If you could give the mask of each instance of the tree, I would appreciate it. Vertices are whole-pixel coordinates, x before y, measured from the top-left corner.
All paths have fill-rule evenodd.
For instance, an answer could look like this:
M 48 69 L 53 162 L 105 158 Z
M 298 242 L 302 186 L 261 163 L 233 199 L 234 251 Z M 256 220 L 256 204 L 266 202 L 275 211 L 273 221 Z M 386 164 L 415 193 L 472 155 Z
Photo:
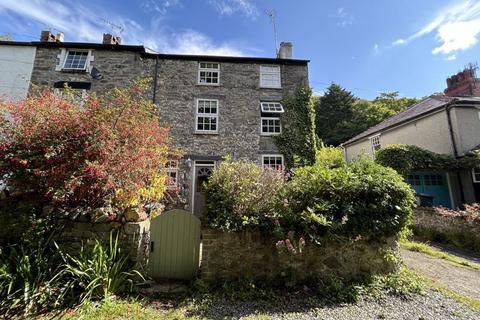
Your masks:
M 126 89 L 116 89 L 101 97 L 93 95 L 79 101 L 67 88 L 65 95 L 59 96 L 48 90 L 38 92 L 19 102 L 0 102 L 0 107 L 7 115 L 0 120 L 0 174 L 9 189 L 19 194 L 33 194 L 41 197 L 45 203 L 64 208 L 81 207 L 87 210 L 108 206 L 123 209 L 139 206 L 160 200 L 165 190 L 165 175 L 162 170 L 169 152 L 168 129 L 161 126 L 157 109 L 144 95 L 147 84 L 139 82 Z
M 380 95 L 375 98 L 372 102 L 377 105 L 385 108 L 394 112 L 394 114 L 398 113 L 407 109 L 414 104 L 418 102 L 418 100 L 414 98 L 407 98 L 405 97 L 401 98 L 398 91 L 387 93 L 380 93 Z
M 285 111 L 281 118 L 282 128 L 282 133 L 275 137 L 275 144 L 277 145 L 279 152 L 283 154 L 285 158 L 286 166 L 290 168 L 297 165 L 312 165 L 315 161 L 315 155 L 317 147 L 317 136 L 315 130 L 315 104 L 311 89 L 305 85 L 298 87 L 294 96 L 286 98 L 283 102 Z
M 332 83 L 327 89 L 326 94 L 319 99 L 318 99 L 315 107 L 316 113 L 316 131 L 318 135 L 326 145 L 331 145 L 336 146 L 346 140 L 350 135 L 349 122 L 352 118 L 354 113 L 353 108 L 356 99 L 351 92 L 334 83 Z
M 400 97 L 398 92 L 382 93 L 372 101 L 355 98 L 352 93 L 336 84 L 332 84 L 327 90 L 326 94 L 318 100 L 316 107 L 316 125 L 317 135 L 328 145 L 336 146 L 388 118 L 408 108 L 418 101 L 417 99 Z

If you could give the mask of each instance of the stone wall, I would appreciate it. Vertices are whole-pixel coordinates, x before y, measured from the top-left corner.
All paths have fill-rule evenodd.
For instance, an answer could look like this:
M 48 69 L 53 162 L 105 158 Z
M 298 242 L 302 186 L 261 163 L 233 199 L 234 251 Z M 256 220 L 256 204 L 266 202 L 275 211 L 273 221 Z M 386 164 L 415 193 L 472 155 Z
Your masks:
M 62 233 L 56 240 L 61 247 L 74 254 L 78 252 L 83 243 L 91 243 L 97 239 L 108 245 L 112 231 L 114 236 L 117 230 L 119 233 L 118 238 L 121 251 L 129 256 L 130 261 L 136 264 L 138 268 L 145 268 L 148 262 L 150 238 L 150 220 L 138 222 L 127 222 L 123 223 L 119 222 L 79 222 L 67 220 L 62 221 L 65 227 Z
M 114 50 L 91 50 L 94 60 L 90 62 L 90 66 L 98 69 L 103 77 L 99 80 L 92 79 L 89 73 L 78 71 L 57 71 L 56 67 L 64 62 L 59 60 L 63 48 L 57 47 L 46 47 L 38 46 L 31 78 L 31 89 L 34 87 L 44 87 L 53 88 L 53 84 L 58 81 L 78 81 L 91 83 L 91 90 L 100 94 L 116 87 L 125 87 L 131 84 L 132 81 L 148 77 L 154 78 L 154 70 L 155 60 L 143 56 L 139 53 L 126 51 Z M 149 98 L 153 97 L 149 92 Z
M 397 252 L 397 242 L 393 239 L 368 243 L 363 241 L 347 244 L 330 243 L 319 246 L 307 243 L 302 252 L 295 255 L 279 252 L 272 237 L 266 237 L 258 233 L 226 233 L 209 229 L 202 230 L 203 240 L 202 245 L 201 278 L 211 283 L 216 281 L 246 279 L 269 282 L 283 279 L 297 283 L 301 283 L 313 278 L 327 281 L 333 278 L 340 278 L 346 281 L 358 279 L 371 273 L 386 273 L 395 270 L 398 266 L 396 259 L 385 259 L 385 255 Z
M 480 252 L 480 213 L 448 210 L 444 208 L 429 208 L 421 207 L 414 210 L 413 221 L 413 227 L 414 235 L 421 240 L 439 242 L 475 251 Z

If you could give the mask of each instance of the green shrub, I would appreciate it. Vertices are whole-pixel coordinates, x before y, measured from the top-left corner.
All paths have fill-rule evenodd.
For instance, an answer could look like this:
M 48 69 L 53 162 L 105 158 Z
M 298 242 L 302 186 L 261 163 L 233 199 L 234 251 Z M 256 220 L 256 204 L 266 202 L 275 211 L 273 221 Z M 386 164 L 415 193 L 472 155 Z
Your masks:
M 277 192 L 282 186 L 284 182 L 284 177 L 282 171 L 265 168 L 261 168 L 255 163 L 240 161 L 235 162 L 227 160 L 216 169 L 206 185 L 206 207 L 205 220 L 210 227 L 224 230 L 237 231 L 270 225 L 275 214 L 275 205 Z
M 102 300 L 110 298 L 112 295 L 130 291 L 132 289 L 134 280 L 143 278 L 139 272 L 131 268 L 125 256 L 121 254 L 118 244 L 118 238 L 111 238 L 108 247 L 96 240 L 94 246 L 82 246 L 79 255 L 75 256 L 63 253 L 53 241 L 56 230 L 44 238 L 38 237 L 36 243 L 29 240 L 17 245 L 0 248 L 0 313 L 7 318 L 18 317 L 23 318 L 54 310 L 61 307 L 73 307 L 88 300 Z
M 106 247 L 97 239 L 93 247 L 82 247 L 79 256 L 74 256 L 67 254 L 64 256 L 65 266 L 65 271 L 69 279 L 69 285 L 75 291 L 79 293 L 80 304 L 87 300 L 107 300 L 113 295 L 132 290 L 135 277 L 142 279 L 144 278 L 139 272 L 128 265 L 128 257 L 121 252 L 118 243 L 118 234 L 114 239 L 111 233 L 108 247 Z
M 5 247 L 0 250 L 0 313 L 7 318 L 15 316 L 22 317 L 27 317 L 43 311 L 47 308 L 51 310 L 63 304 L 65 296 L 68 290 L 65 279 L 60 257 L 57 251 L 52 247 L 51 237 L 48 237 L 46 241 L 41 239 L 35 244 L 22 244 Z
M 206 187 L 207 195 L 207 204 L 206 221 L 210 227 L 230 231 L 237 231 L 251 229 L 264 230 L 284 239 L 287 232 L 293 231 L 297 237 L 305 237 L 319 244 L 326 237 L 341 237 L 351 239 L 397 236 L 410 221 L 415 200 L 413 191 L 393 169 L 386 168 L 365 159 L 360 160 L 348 166 L 339 158 L 340 154 L 338 149 L 324 148 L 317 153 L 317 164 L 296 169 L 290 181 L 285 183 L 280 172 L 261 168 L 254 163 L 225 161 L 214 173 Z
M 407 174 L 413 171 L 420 171 L 424 170 L 435 171 L 448 171 L 466 169 L 470 169 L 476 166 L 480 165 L 480 152 L 471 152 L 459 159 L 452 157 L 454 156 L 438 154 L 413 145 L 397 144 L 384 147 L 377 152 L 375 160 L 378 164 L 390 167 L 402 174 Z
M 332 147 L 321 147 L 316 153 L 316 166 L 322 166 L 328 168 L 338 168 L 347 166 L 342 150 L 340 148 Z
M 288 205 L 284 207 L 284 216 L 286 220 L 286 227 L 301 234 L 305 234 L 315 241 L 320 241 L 323 236 L 329 235 L 346 237 L 353 239 L 359 237 L 366 238 L 385 237 L 397 235 L 409 223 L 415 202 L 413 191 L 394 170 L 380 166 L 363 158 L 347 167 L 329 169 L 319 164 L 295 170 L 292 180 L 287 183 L 282 191 L 283 198 Z

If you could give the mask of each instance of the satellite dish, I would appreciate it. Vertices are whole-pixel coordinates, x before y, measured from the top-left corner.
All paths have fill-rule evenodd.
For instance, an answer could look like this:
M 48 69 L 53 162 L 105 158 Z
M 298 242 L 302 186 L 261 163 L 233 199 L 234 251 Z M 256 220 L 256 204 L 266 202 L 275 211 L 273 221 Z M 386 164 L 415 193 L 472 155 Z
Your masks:
M 103 76 L 99 70 L 97 68 L 93 67 L 90 73 L 91 77 L 96 80 L 99 80 L 103 78 Z

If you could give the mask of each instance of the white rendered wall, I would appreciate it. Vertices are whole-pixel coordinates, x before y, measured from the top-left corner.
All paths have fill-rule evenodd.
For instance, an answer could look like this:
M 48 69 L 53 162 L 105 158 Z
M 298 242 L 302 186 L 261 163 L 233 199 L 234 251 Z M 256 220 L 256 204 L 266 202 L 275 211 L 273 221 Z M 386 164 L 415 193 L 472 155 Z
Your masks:
M 36 52 L 36 47 L 32 46 L 4 45 L 0 45 L 0 99 L 12 100 L 15 101 L 23 99 L 27 96 Z

